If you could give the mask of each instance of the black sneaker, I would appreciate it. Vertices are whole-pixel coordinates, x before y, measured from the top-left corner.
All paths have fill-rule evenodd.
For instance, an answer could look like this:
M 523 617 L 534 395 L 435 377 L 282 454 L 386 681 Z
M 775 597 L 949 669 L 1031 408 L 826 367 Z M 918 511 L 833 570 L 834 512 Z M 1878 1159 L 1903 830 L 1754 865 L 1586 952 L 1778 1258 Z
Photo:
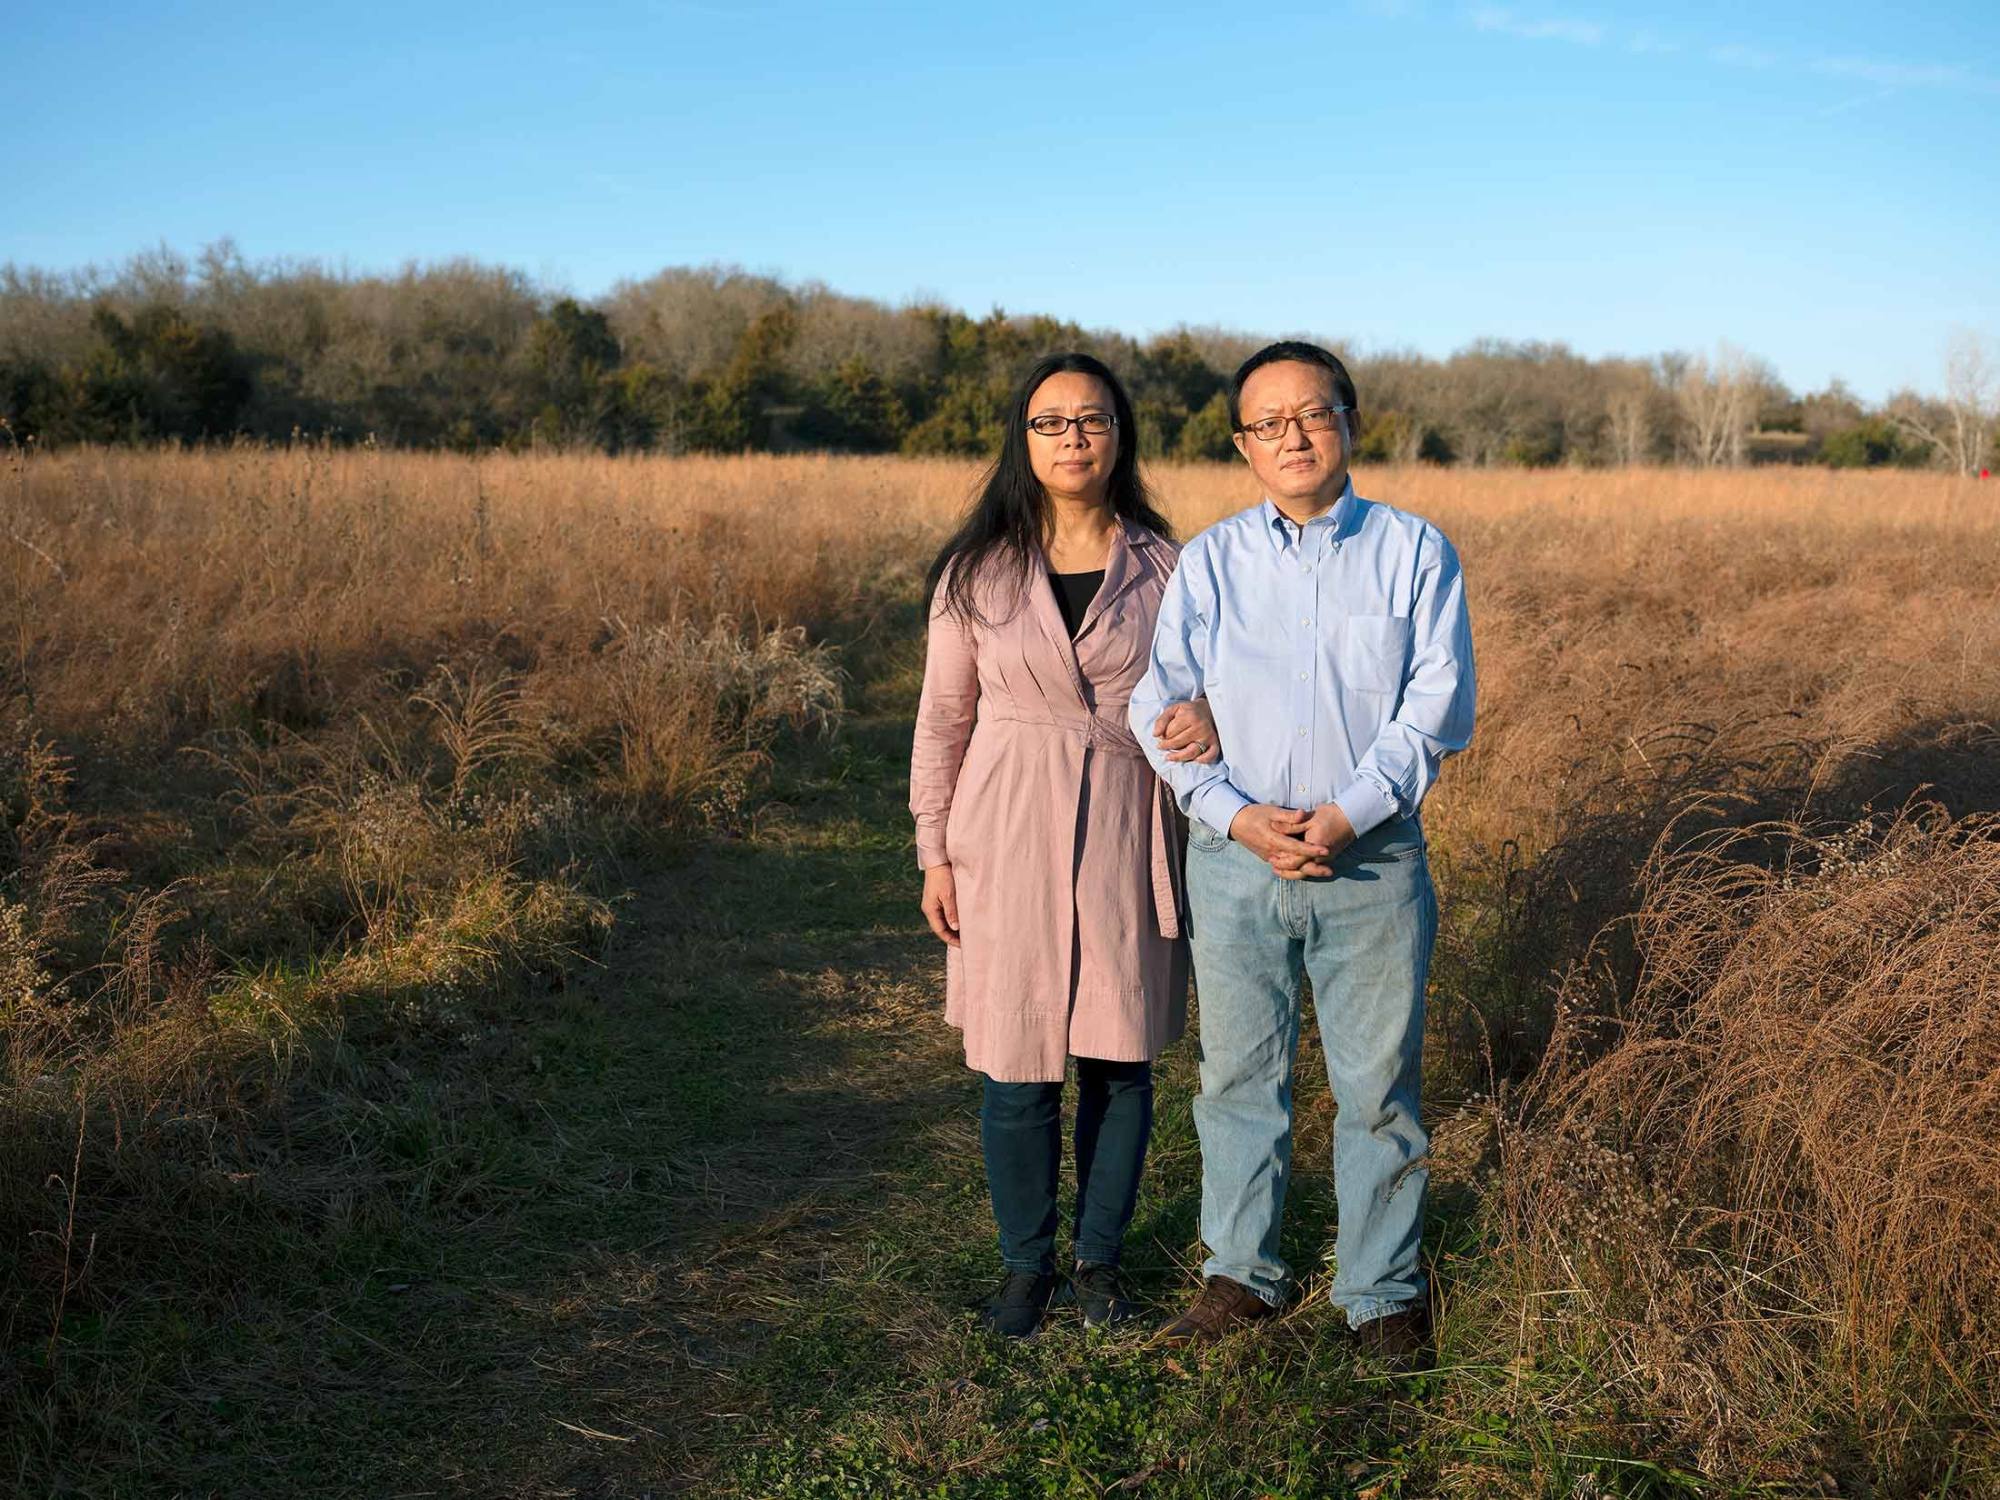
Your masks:
M 1075 1297 L 1087 1326 L 1103 1328 L 1117 1326 L 1138 1317 L 1142 1309 L 1125 1294 L 1117 1266 L 1078 1262 L 1071 1277 Z
M 1041 1325 L 1056 1292 L 1056 1277 L 1051 1273 L 1036 1273 L 1009 1271 L 996 1291 L 980 1311 L 979 1320 L 988 1331 L 1008 1338 L 1023 1339 L 1031 1337 Z

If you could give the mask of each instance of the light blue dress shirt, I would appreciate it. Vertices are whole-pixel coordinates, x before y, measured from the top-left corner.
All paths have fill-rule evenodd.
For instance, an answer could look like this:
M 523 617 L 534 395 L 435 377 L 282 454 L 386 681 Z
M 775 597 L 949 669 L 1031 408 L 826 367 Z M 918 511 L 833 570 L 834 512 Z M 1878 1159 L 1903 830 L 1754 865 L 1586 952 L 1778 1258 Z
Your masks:
M 1131 730 L 1186 812 L 1225 833 L 1242 807 L 1258 802 L 1306 810 L 1334 801 L 1361 835 L 1395 815 L 1416 814 L 1444 756 L 1468 745 L 1474 724 L 1474 662 L 1462 573 L 1456 553 L 1440 530 L 1417 516 L 1356 496 L 1351 478 L 1335 506 L 1300 528 L 1267 500 L 1212 525 L 1184 547 L 1160 605 L 1149 669 L 1129 701 Z M 1167 704 L 1207 696 L 1225 756 L 1219 764 L 1169 763 L 1153 737 L 1152 722 Z

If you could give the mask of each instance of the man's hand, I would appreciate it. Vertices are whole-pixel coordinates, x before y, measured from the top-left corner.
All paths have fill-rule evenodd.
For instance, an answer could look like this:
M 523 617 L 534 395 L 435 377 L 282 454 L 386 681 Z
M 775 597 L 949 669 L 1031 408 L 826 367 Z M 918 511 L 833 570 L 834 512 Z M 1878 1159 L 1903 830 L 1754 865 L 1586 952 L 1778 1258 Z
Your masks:
M 922 911 L 934 934 L 949 947 L 959 947 L 961 943 L 953 868 L 947 863 L 925 869 L 921 903 Z
M 1245 807 L 1236 814 L 1228 831 L 1231 837 L 1272 866 L 1274 871 L 1287 878 L 1297 878 L 1300 869 L 1330 852 L 1325 846 L 1308 841 L 1305 834 L 1313 815 L 1269 804 L 1254 804 Z
M 1221 759 L 1221 749 L 1213 717 L 1206 698 L 1171 704 L 1155 719 L 1153 733 L 1157 743 L 1168 752 L 1166 760 L 1176 763 L 1214 764 Z
M 1320 849 L 1323 858 L 1296 860 L 1286 857 L 1271 861 L 1275 872 L 1282 878 L 1294 879 L 1332 875 L 1331 860 L 1352 843 L 1356 836 L 1351 822 L 1337 804 L 1329 802 L 1312 811 L 1298 836 L 1301 842 Z

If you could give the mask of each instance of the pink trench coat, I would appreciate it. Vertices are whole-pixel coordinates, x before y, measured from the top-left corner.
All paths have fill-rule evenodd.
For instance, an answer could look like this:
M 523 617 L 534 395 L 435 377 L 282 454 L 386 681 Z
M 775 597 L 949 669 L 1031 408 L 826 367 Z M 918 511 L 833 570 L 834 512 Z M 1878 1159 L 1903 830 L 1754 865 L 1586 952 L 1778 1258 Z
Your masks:
M 976 587 L 982 627 L 944 613 L 942 586 L 933 605 L 912 757 L 911 798 L 919 866 L 952 865 L 962 946 L 947 950 L 946 1021 L 962 1030 L 967 1065 L 1003 1082 L 1061 1081 L 1070 1055 L 1120 1061 L 1152 1060 L 1184 1030 L 1188 966 L 1183 929 L 1182 833 L 1170 791 L 1152 770 L 1126 724 L 1127 700 L 1147 668 L 1158 605 L 1179 549 L 1144 528 L 1122 521 L 1114 532 L 1103 583 L 1072 643 L 1039 557 L 1022 594 L 1017 574 L 995 567 Z

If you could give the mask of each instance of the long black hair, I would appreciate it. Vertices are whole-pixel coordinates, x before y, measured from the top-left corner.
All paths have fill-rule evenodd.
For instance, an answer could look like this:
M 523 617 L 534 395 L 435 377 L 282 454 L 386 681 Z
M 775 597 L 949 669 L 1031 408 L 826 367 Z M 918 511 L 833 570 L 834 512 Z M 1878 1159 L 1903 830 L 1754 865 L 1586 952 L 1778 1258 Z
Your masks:
M 941 548 L 926 577 L 925 598 L 928 606 L 949 568 L 945 592 L 947 610 L 968 621 L 983 623 L 974 603 L 974 580 L 990 561 L 1009 563 L 1025 582 L 1037 549 L 1047 541 L 1051 517 L 1048 495 L 1033 473 L 1027 442 L 1028 407 L 1035 393 L 1054 374 L 1086 374 L 1102 382 L 1111 393 L 1119 448 L 1108 483 L 1107 498 L 1113 514 L 1172 539 L 1171 525 L 1157 510 L 1138 471 L 1137 426 L 1128 393 L 1107 365 L 1089 354 L 1066 351 L 1041 357 L 1025 374 L 1008 402 L 1001 449 L 962 525 Z

